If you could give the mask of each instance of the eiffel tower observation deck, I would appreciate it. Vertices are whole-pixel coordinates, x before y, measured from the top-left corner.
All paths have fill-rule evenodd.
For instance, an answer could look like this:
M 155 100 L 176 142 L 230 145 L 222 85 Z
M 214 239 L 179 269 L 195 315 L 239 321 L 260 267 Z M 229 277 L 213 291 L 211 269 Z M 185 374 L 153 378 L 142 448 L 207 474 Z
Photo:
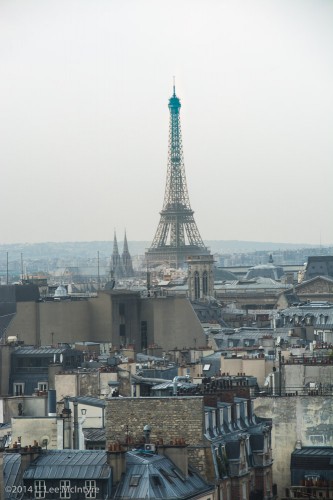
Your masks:
M 194 219 L 189 199 L 186 180 L 182 144 L 180 116 L 181 101 L 176 95 L 174 86 L 172 96 L 169 100 L 170 121 L 169 128 L 169 142 L 166 186 L 163 206 L 158 227 L 151 246 L 146 253 L 147 267 L 153 267 L 163 265 L 175 267 L 183 267 L 188 256 L 209 255 L 210 251 L 204 244 Z

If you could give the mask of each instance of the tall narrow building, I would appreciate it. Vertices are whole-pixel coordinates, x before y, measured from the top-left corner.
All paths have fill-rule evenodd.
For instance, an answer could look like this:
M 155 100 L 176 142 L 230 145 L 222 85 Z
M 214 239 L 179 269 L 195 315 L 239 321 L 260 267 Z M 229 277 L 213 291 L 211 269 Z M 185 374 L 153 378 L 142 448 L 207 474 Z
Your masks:
M 133 277 L 134 273 L 133 269 L 131 256 L 129 252 L 127 239 L 126 232 L 124 238 L 124 243 L 122 255 L 120 255 L 117 240 L 116 233 L 115 231 L 114 236 L 113 251 L 111 259 L 112 276 L 114 278 Z
M 169 100 L 170 121 L 169 126 L 169 142 L 167 175 L 164 201 L 159 224 L 151 246 L 146 253 L 147 266 L 152 267 L 162 264 L 167 264 L 168 266 L 181 267 L 186 263 L 187 257 L 198 255 L 210 255 L 209 250 L 204 244 L 195 222 L 190 204 L 186 181 L 182 144 L 180 113 L 181 104 L 179 99 L 176 95 L 174 86 L 172 96 Z
M 132 277 L 134 275 L 131 256 L 129 252 L 127 239 L 126 230 L 125 232 L 124 239 L 124 243 L 122 257 L 122 264 L 124 275 L 124 276 L 128 277 Z
M 111 265 L 114 279 L 115 278 L 117 278 L 122 277 L 123 273 L 122 272 L 122 264 L 118 248 L 117 238 L 116 236 L 116 232 L 114 232 L 113 252 L 112 254 L 111 261 Z

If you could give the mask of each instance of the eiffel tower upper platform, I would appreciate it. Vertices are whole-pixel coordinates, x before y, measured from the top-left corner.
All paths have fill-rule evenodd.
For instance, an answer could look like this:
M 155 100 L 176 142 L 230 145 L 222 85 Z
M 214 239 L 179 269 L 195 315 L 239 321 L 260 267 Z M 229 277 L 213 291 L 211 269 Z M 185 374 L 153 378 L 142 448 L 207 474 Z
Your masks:
M 167 176 L 164 201 L 159 224 L 151 246 L 146 253 L 147 266 L 152 267 L 163 264 L 177 268 L 184 266 L 188 256 L 209 255 L 210 251 L 204 244 L 194 219 L 190 204 L 186 181 L 182 144 L 180 117 L 180 111 L 181 105 L 180 100 L 176 95 L 174 86 L 172 96 L 169 100 L 170 121 L 169 126 L 169 142 Z

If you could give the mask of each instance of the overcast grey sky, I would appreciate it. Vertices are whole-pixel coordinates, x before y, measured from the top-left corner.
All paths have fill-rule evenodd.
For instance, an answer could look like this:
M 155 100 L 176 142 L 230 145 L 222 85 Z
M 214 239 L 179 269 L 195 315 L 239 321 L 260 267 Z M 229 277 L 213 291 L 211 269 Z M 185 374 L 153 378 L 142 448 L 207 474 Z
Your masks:
M 0 243 L 22 242 L 112 240 L 115 227 L 120 240 L 126 227 L 128 240 L 152 240 L 159 221 L 159 212 L 162 208 L 166 175 L 168 140 L 168 100 L 172 92 L 172 76 L 176 75 L 176 91 L 182 102 L 181 115 L 185 164 L 190 201 L 202 239 L 248 240 L 298 243 L 333 244 L 332 160 L 333 156 L 333 0 L 0 0 L 0 162 L 1 166 Z

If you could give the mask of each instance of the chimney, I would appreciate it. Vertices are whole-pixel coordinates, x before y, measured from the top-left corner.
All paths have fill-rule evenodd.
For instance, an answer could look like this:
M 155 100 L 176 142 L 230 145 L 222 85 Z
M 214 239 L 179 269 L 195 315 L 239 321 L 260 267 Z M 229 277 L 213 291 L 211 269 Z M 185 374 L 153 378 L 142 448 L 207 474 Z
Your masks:
M 180 438 L 172 442 L 168 445 L 158 445 L 158 453 L 165 456 L 171 460 L 181 471 L 186 479 L 188 476 L 188 453 L 187 446 L 184 439 Z
M 112 481 L 113 485 L 118 484 L 122 476 L 126 471 L 126 462 L 125 458 L 126 454 L 126 451 L 122 449 L 121 445 L 118 443 L 111 443 L 108 448 L 107 455 L 107 464 L 111 467 L 112 471 Z
M 47 401 L 48 407 L 48 416 L 51 417 L 55 417 L 57 416 L 56 409 L 56 390 L 53 389 L 48 391 L 48 397 Z

